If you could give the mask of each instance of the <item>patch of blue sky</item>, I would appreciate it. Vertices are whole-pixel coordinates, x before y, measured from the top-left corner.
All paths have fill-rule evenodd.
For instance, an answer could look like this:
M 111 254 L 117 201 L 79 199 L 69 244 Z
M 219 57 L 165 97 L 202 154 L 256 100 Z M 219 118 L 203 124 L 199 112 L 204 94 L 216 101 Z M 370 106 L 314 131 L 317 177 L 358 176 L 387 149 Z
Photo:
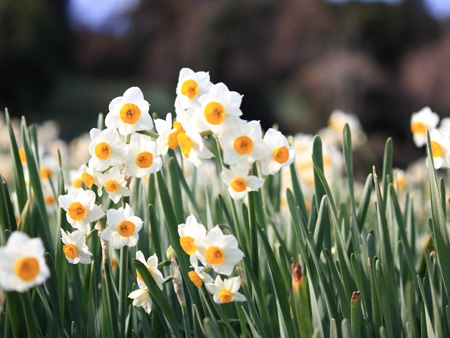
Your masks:
M 125 14 L 135 9 L 139 5 L 141 0 L 69 0 L 68 9 L 71 22 L 74 27 L 85 27 L 95 31 L 108 31 L 118 35 L 125 33 L 133 24 Z M 450 18 L 450 0 L 422 0 L 426 8 L 432 16 L 438 19 L 446 19 Z M 366 3 L 371 3 L 382 2 L 394 5 L 399 4 L 404 0 L 327 0 L 333 3 L 339 3 L 351 1 L 358 1 Z

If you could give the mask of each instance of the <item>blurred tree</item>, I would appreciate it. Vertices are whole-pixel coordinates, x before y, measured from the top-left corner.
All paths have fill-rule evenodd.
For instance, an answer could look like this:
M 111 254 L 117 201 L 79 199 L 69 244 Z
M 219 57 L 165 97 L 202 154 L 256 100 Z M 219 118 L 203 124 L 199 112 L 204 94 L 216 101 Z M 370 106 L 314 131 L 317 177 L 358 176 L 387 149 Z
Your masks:
M 39 113 L 51 93 L 56 74 L 67 67 L 70 63 L 73 46 L 73 38 L 66 21 L 66 1 L 40 0 L 1 0 L 0 6 L 0 109 L 8 108 L 11 114 L 20 115 L 26 114 L 30 116 Z

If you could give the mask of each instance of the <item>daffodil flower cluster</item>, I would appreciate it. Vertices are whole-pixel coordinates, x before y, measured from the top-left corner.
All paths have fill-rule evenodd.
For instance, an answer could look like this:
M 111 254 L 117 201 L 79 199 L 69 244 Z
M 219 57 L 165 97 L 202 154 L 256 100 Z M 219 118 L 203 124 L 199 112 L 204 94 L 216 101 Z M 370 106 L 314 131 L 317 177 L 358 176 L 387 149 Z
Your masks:
M 189 215 L 184 223 L 178 225 L 178 231 L 180 238 L 180 244 L 186 254 L 190 255 L 190 262 L 193 269 L 189 273 L 189 277 L 196 287 L 201 287 L 204 283 L 206 288 L 213 296 L 215 303 L 226 303 L 234 301 L 246 301 L 245 296 L 238 292 L 241 285 L 241 280 L 239 276 L 228 278 L 222 280 L 221 275 L 225 275 L 228 277 L 232 274 L 236 266 L 243 258 L 244 254 L 238 247 L 237 239 L 232 235 L 224 234 L 218 225 L 208 231 L 204 225 L 199 223 L 194 215 Z M 217 274 L 215 279 L 209 274 L 213 271 Z
M 434 112 L 428 107 L 424 107 L 418 112 L 412 114 L 410 124 L 414 142 L 417 147 L 423 147 L 427 142 L 427 131 L 429 135 L 431 150 L 434 166 L 437 169 L 444 167 L 450 167 L 450 118 L 445 118 L 440 120 L 439 115 Z
M 153 120 L 149 113 L 149 105 L 139 87 L 132 87 L 110 102 L 104 129 L 92 128 L 89 134 L 90 140 L 88 147 L 90 157 L 76 172 L 72 171 L 70 176 L 71 184 L 67 194 L 59 196 L 59 206 L 66 211 L 66 219 L 73 228 L 73 233 L 61 229 L 62 249 L 69 263 L 90 264 L 92 254 L 86 244 L 86 238 L 96 229 L 105 246 L 107 242 L 114 249 L 136 246 L 143 223 L 142 219 L 135 214 L 129 202 L 131 194 L 130 186 L 133 179 L 141 179 L 160 170 L 169 151 L 178 151 L 183 160 L 197 167 L 208 162 L 214 155 L 210 144 L 217 144 L 220 158 L 217 162 L 221 164 L 220 175 L 231 197 L 236 200 L 244 199 L 250 191 L 261 189 L 267 175 L 274 175 L 294 161 L 295 149 L 281 132 L 272 128 L 263 133 L 259 121 L 247 121 L 242 119 L 241 103 L 242 95 L 229 89 L 224 83 L 212 84 L 208 72 L 196 72 L 184 67 L 180 72 L 176 89 L 175 114 L 168 113 L 164 119 L 157 118 Z M 239 276 L 231 277 L 237 263 L 244 257 L 234 236 L 226 234 L 217 226 L 207 231 L 191 214 L 185 224 L 179 226 L 181 247 L 190 255 L 190 263 L 194 270 L 188 275 L 197 286 L 205 282 L 207 290 L 213 294 L 216 302 L 244 301 L 245 297 L 238 292 L 241 282 Z M 129 295 L 135 306 L 142 306 L 147 313 L 151 312 L 151 300 L 146 286 L 138 274 L 138 288 Z M 158 285 L 162 285 L 162 275 L 157 268 L 157 256 L 152 256 L 146 261 L 140 250 L 135 258 L 147 266 Z M 93 231 L 91 225 L 98 222 Z
M 106 128 L 102 130 L 94 128 L 89 132 L 91 141 L 88 147 L 91 156 L 87 164 L 83 165 L 78 172 L 79 176 L 71 178 L 78 182 L 78 188 L 69 190 L 69 194 L 59 196 L 59 204 L 66 212 L 66 217 L 69 224 L 76 229 L 74 233 L 62 232 L 63 249 L 67 259 L 70 263 L 89 263 L 91 254 L 88 250 L 84 239 L 91 231 L 91 223 L 100 219 L 106 214 L 106 229 L 100 229 L 102 239 L 108 242 L 115 249 L 119 249 L 125 246 L 132 247 L 137 245 L 138 235 L 143 223 L 142 219 L 134 215 L 134 211 L 129 204 L 125 203 L 123 207 L 117 209 L 113 208 L 105 211 L 97 202 L 102 200 L 104 205 L 108 205 L 108 200 L 100 199 L 105 191 L 112 204 L 118 204 L 122 198 L 130 196 L 130 181 L 133 177 L 141 178 L 162 168 L 162 162 L 156 142 L 150 137 L 136 132 L 149 130 L 153 129 L 153 121 L 149 113 L 149 104 L 144 98 L 141 90 L 135 86 L 125 91 L 123 95 L 112 100 L 109 106 L 109 112 L 106 116 L 105 121 Z M 81 187 L 83 182 L 86 189 Z
M 231 197 L 237 200 L 244 198 L 249 191 L 257 191 L 264 183 L 264 176 L 276 174 L 281 169 L 294 161 L 295 151 L 281 132 L 271 128 L 264 135 L 259 121 L 246 121 L 241 118 L 242 112 L 240 108 L 242 97 L 239 93 L 232 91 L 223 83 L 212 84 L 208 72 L 195 72 L 188 68 L 184 68 L 180 72 L 176 92 L 175 106 L 176 118 L 175 122 L 169 112 L 165 120 L 159 119 L 155 120 L 155 126 L 159 136 L 157 140 L 159 152 L 163 155 L 170 149 L 179 148 L 184 158 L 195 166 L 199 166 L 207 160 L 213 157 L 213 153 L 208 147 L 208 139 L 203 136 L 212 134 L 219 146 L 223 162 L 220 175 L 228 190 Z M 262 176 L 257 176 L 252 169 L 255 163 Z

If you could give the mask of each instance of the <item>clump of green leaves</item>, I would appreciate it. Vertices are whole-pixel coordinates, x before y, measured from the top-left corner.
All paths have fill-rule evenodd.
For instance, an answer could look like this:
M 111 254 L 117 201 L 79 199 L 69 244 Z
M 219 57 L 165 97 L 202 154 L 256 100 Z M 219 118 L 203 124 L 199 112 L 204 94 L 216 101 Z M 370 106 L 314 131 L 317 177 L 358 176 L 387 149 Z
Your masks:
M 391 139 L 387 140 L 383 165 L 369 173 L 360 192 L 355 190 L 350 129 L 346 126 L 343 135 L 345 175 L 334 178 L 340 182 L 327 181 L 323 172 L 322 143 L 319 137 L 314 138 L 313 154 L 315 189 L 311 207 L 307 208 L 295 165 L 291 165 L 289 177 L 279 173 L 259 190 L 249 192 L 248 200 L 235 200 L 225 193 L 218 193 L 184 177 L 182 161 L 172 152 L 163 170 L 151 175 L 148 181 L 136 179 L 130 202 L 144 221 L 138 247 L 147 257 L 154 252 L 162 261 L 158 266 L 167 277 L 162 291 L 143 264 L 134 260 L 136 248 L 121 250 L 118 265 L 111 252 L 107 258 L 95 233 L 88 241 L 94 258 L 90 265 L 78 266 L 67 264 L 61 247 L 60 230 L 69 227 L 61 209 L 50 215 L 46 208 L 39 175 L 39 143 L 34 127 L 28 127 L 23 118 L 21 129 L 21 141 L 27 157 L 29 184 L 25 184 L 24 173 L 15 136 L 10 126 L 11 154 L 16 175 L 11 183 L 2 180 L 0 196 L 0 245 L 4 245 L 11 232 L 18 230 L 43 240 L 51 276 L 45 283 L 23 293 L 6 292 L 0 317 L 0 333 L 5 337 L 174 337 L 400 337 L 444 337 L 450 335 L 450 262 L 450 241 L 448 236 L 446 187 L 443 179 L 439 179 L 428 154 L 428 181 L 423 194 L 417 199 L 393 185 L 393 148 Z M 209 228 L 218 224 L 223 231 L 235 235 L 245 256 L 236 271 L 243 281 L 242 292 L 248 301 L 224 304 L 216 304 L 204 286 L 196 288 L 189 278 L 190 263 L 179 243 L 177 228 L 190 213 Z M 154 310 L 148 315 L 143 309 L 134 307 L 127 295 L 136 282 L 136 269 L 148 287 Z M 55 199 L 66 191 L 62 170 L 54 193 Z M 16 223 L 11 194 L 12 189 L 16 193 L 20 222 Z M 291 188 L 282 191 L 282 180 L 291 180 Z M 288 207 L 281 205 L 279 196 L 286 196 Z M 346 186 L 345 192 L 335 193 L 336 186 Z

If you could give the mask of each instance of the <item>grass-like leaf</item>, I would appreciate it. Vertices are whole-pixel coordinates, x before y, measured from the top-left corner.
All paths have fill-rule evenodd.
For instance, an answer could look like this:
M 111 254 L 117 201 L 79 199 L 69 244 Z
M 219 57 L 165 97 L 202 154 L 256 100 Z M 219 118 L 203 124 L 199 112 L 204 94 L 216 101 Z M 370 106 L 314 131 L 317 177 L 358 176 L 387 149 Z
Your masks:
M 159 308 L 170 325 L 172 334 L 176 337 L 181 338 L 181 333 L 179 329 L 179 324 L 175 315 L 171 307 L 166 300 L 164 294 L 159 288 L 156 282 L 153 278 L 145 265 L 141 262 L 133 258 L 133 261 L 135 266 L 149 290 L 149 293 L 152 299 L 156 304 Z

